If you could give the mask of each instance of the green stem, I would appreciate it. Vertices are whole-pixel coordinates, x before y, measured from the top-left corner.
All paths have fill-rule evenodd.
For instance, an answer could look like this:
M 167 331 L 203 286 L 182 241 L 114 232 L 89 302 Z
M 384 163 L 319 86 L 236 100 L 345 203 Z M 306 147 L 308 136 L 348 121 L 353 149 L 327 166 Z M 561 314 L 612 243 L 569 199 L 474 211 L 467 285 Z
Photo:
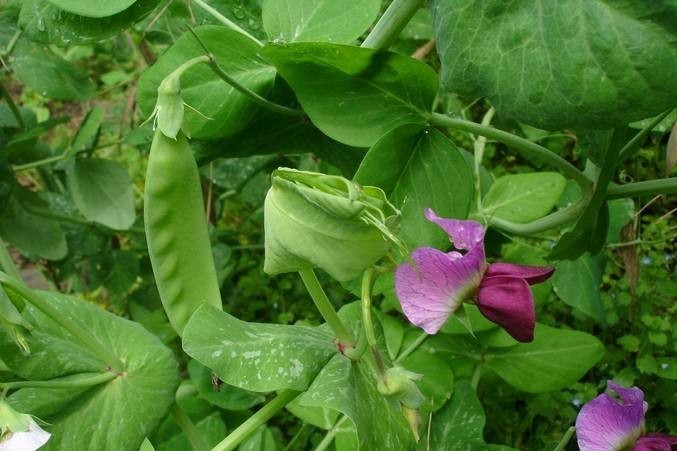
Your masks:
M 277 396 L 270 401 L 229 434 L 225 439 L 214 447 L 211 451 L 229 451 L 233 450 L 244 440 L 262 425 L 294 399 L 298 396 L 299 392 L 292 390 L 285 390 L 280 392 Z
M 283 451 L 290 451 L 292 448 L 309 427 L 308 423 L 303 423 L 297 432 L 288 443 L 285 447 Z
M 194 451 L 204 451 L 208 449 L 208 446 L 194 424 L 178 404 L 175 403 L 171 408 L 170 413 L 181 430 L 188 440 L 193 450 Z
M 380 378 L 385 383 L 387 379 L 386 376 L 386 369 L 381 355 L 377 347 L 377 340 L 375 335 L 371 311 L 371 295 L 374 279 L 374 267 L 364 270 L 361 289 L 362 311 L 362 316 L 363 328 L 367 342 L 371 348 Z
M 311 268 L 306 270 L 300 270 L 299 273 L 306 288 L 314 302 L 316 307 L 326 322 L 336 335 L 340 343 L 354 348 L 355 341 L 350 330 L 346 327 L 338 316 L 331 302 L 324 291 L 318 280 L 316 275 Z
M 395 363 L 399 363 L 405 359 L 419 347 L 429 336 L 426 332 L 421 332 L 419 336 L 405 349 L 399 354 L 395 360 Z
M 638 145 L 640 140 L 644 139 L 646 135 L 652 131 L 654 127 L 664 120 L 673 110 L 668 110 L 656 117 L 640 131 L 627 143 L 624 146 L 619 152 L 619 162 L 627 159 L 633 156 L 639 149 Z
M 483 361 L 478 361 L 475 366 L 471 379 L 471 384 L 472 388 L 476 391 L 478 387 L 482 372 L 483 366 Z
M 19 270 L 12 259 L 10 255 L 6 245 L 0 236 L 0 269 L 9 275 L 9 276 L 18 281 L 23 281 L 22 277 Z
M 590 198 L 583 198 L 574 204 L 550 214 L 542 218 L 526 223 L 517 223 L 505 220 L 495 217 L 487 217 L 488 223 L 492 226 L 503 230 L 512 234 L 524 236 L 529 236 L 554 228 L 561 226 L 575 220 L 585 209 Z
M 117 377 L 118 374 L 111 372 L 106 372 L 102 373 L 95 373 L 75 379 L 76 378 L 66 378 L 38 381 L 28 381 L 0 382 L 0 389 L 36 388 L 54 388 L 54 389 L 87 387 L 95 386 L 109 381 Z
M 9 56 L 13 51 L 16 44 L 21 36 L 23 32 L 21 29 L 17 29 L 17 30 L 12 37 L 8 43 L 2 54 L 2 58 L 5 58 Z
M 558 155 L 552 152 L 546 148 L 528 140 L 505 131 L 466 120 L 454 118 L 438 113 L 433 113 L 431 119 L 433 124 L 444 127 L 462 130 L 484 136 L 488 138 L 497 140 L 515 149 L 524 155 L 530 157 L 535 157 L 540 159 L 551 166 L 558 169 L 564 174 L 578 183 L 581 188 L 583 193 L 588 193 L 591 189 L 591 181 L 578 169 L 573 165 Z
M 193 2 L 215 18 L 217 20 L 227 27 L 242 34 L 246 36 L 260 46 L 263 46 L 262 42 L 226 17 L 222 15 L 219 11 L 212 7 L 203 0 L 190 0 Z
M 569 427 L 558 444 L 552 451 L 563 451 L 568 443 L 571 439 L 575 431 L 575 427 L 571 426 L 573 427 Z
M 482 200 L 481 183 L 480 170 L 482 163 L 487 140 L 485 136 L 479 136 L 474 142 L 474 158 L 475 180 L 475 190 L 477 210 L 478 212 L 482 212 Z M 489 126 L 496 110 L 492 107 L 485 113 L 481 122 L 481 126 Z
M 89 227 L 98 227 L 97 224 L 90 222 L 83 218 L 57 213 L 47 209 L 26 205 L 26 210 L 30 213 L 45 218 L 77 225 Z M 121 230 L 118 232 L 127 232 L 140 235 L 146 234 L 143 228 L 136 227 L 132 227 L 126 230 Z
M 119 358 L 86 329 L 63 314 L 58 310 L 49 302 L 16 280 L 7 276 L 4 272 L 0 272 L 0 283 L 23 298 L 75 337 L 83 347 L 99 358 L 110 370 L 120 373 L 124 370 L 124 364 Z
M 25 124 L 23 119 L 18 108 L 14 102 L 11 96 L 2 83 L 0 83 L 0 97 L 5 99 L 21 130 L 25 130 Z
M 256 104 L 276 113 L 289 116 L 305 116 L 305 113 L 301 110 L 287 107 L 273 102 L 253 91 L 240 83 L 228 74 L 219 66 L 210 50 L 206 46 L 202 40 L 191 27 L 190 30 L 198 42 L 206 53 L 207 63 L 215 74 L 235 89 L 252 100 Z
M 331 430 L 329 430 L 323 439 L 318 445 L 315 449 L 315 451 L 325 451 L 331 444 L 343 424 L 348 418 L 348 417 L 344 415 L 335 423 Z
M 416 12 L 423 5 L 423 0 L 394 0 L 388 7 L 377 23 L 363 42 L 361 46 L 366 48 L 381 49 L 386 49 L 395 41 L 399 34 Z
M 677 177 L 673 177 L 632 183 L 621 185 L 609 185 L 607 192 L 607 199 L 625 198 L 630 197 L 648 196 L 677 193 Z
M 20 172 L 25 171 L 43 166 L 52 164 L 61 161 L 66 158 L 69 154 L 65 153 L 60 155 L 50 157 L 19 165 L 14 165 L 12 168 L 14 172 Z

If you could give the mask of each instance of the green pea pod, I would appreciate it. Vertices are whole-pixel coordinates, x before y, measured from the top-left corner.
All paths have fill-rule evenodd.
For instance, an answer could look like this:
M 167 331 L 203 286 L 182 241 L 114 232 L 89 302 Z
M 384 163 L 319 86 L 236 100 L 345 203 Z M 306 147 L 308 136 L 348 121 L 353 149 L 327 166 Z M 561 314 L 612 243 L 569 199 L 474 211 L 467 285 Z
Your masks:
M 158 129 L 155 133 L 151 148 L 146 177 L 144 215 L 148 247 L 156 282 L 164 308 L 173 327 L 180 335 L 191 315 L 201 305 L 208 304 L 221 309 L 222 305 L 206 223 L 198 169 L 189 144 L 182 132 L 178 132 L 176 140 L 167 137 Z

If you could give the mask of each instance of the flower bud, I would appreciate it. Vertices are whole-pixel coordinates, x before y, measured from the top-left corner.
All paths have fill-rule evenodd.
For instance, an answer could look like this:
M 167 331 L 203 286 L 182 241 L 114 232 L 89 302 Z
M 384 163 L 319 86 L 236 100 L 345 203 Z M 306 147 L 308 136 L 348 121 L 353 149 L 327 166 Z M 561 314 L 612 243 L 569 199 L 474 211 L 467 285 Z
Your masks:
M 351 280 L 382 258 L 390 248 L 390 242 L 401 244 L 392 232 L 399 219 L 399 211 L 387 200 L 383 191 L 377 187 L 361 186 L 342 177 L 285 168 L 280 168 L 272 173 L 272 186 L 266 196 L 264 209 L 265 219 L 265 254 L 264 271 L 269 274 L 276 274 L 320 267 L 338 281 Z
M 387 370 L 385 376 L 385 380 L 379 380 L 377 384 L 377 389 L 382 395 L 392 397 L 399 401 L 403 406 L 413 410 L 418 409 L 425 399 L 425 398 L 415 382 L 422 378 L 422 375 L 404 369 L 400 367 L 394 367 Z

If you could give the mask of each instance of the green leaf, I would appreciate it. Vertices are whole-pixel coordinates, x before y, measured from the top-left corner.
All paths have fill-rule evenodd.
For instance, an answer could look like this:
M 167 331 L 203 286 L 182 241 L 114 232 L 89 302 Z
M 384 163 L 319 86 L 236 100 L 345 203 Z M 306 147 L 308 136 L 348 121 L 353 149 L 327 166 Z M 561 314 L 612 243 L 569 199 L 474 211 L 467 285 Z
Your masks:
M 18 79 L 30 89 L 52 99 L 61 100 L 87 100 L 94 94 L 94 87 L 86 72 L 78 68 L 70 62 L 57 55 L 45 47 L 31 43 L 26 40 L 20 40 L 13 53 L 12 66 Z
M 38 292 L 36 296 L 42 296 L 66 317 L 88 330 L 125 363 L 124 371 L 108 382 L 92 387 L 63 389 L 45 388 L 24 388 L 12 393 L 8 400 L 16 409 L 28 412 L 52 424 L 50 441 L 42 449 L 46 451 L 61 450 L 84 451 L 94 449 L 105 451 L 137 451 L 144 440 L 164 417 L 173 402 L 178 380 L 177 365 L 172 352 L 141 326 L 104 311 L 92 304 L 59 294 Z M 59 325 L 29 305 L 24 312 L 28 320 L 35 326 L 28 340 L 32 352 L 29 357 L 23 356 L 7 336 L 0 332 L 0 352 L 5 363 L 20 377 L 32 380 L 47 380 L 67 376 L 75 378 L 102 372 L 102 364 Z
M 468 380 L 459 380 L 455 385 L 454 394 L 451 400 L 431 418 L 432 424 L 430 436 L 430 450 L 461 451 L 478 451 L 487 449 L 483 439 L 483 431 L 485 424 L 485 415 L 479 400 Z
M 93 145 L 99 133 L 103 121 L 104 113 L 103 109 L 98 106 L 94 106 L 86 115 L 72 141 L 69 151 L 70 155 L 73 155 Z
M 370 353 L 365 353 L 358 364 L 339 354 L 335 355 L 316 377 L 308 390 L 297 398 L 300 405 L 323 407 L 338 411 L 349 417 L 357 431 L 359 445 L 357 449 L 372 450 L 380 449 L 407 450 L 413 446 L 413 436 L 400 409 L 399 403 L 382 396 L 377 390 L 376 385 L 377 375 L 373 358 Z
M 276 441 L 271 429 L 264 425 L 262 425 L 250 436 L 245 440 L 242 443 L 238 449 L 240 451 L 278 451 L 281 449 Z
M 43 210 L 49 209 L 46 203 L 34 193 L 24 188 L 17 187 L 8 201 L 7 208 L 0 212 L 0 236 L 26 253 L 31 253 L 50 260 L 59 260 L 67 255 L 67 245 L 64 233 L 56 222 L 34 214 L 32 210 L 37 208 Z
M 501 219 L 518 223 L 526 223 L 541 218 L 550 212 L 561 196 L 566 184 L 566 179 L 558 173 L 552 172 L 541 172 L 539 173 L 531 173 L 507 175 L 499 178 L 494 182 L 483 200 L 483 213 L 488 216 L 495 216 Z
M 350 46 L 321 43 L 295 43 L 291 44 L 269 44 L 262 50 L 265 56 L 274 63 L 280 73 L 295 92 L 304 110 L 319 129 L 332 138 L 345 144 L 360 147 L 370 147 L 387 132 L 403 124 L 425 124 L 430 114 L 438 83 L 436 73 L 423 62 L 399 54 Z
M 270 40 L 299 41 L 325 41 L 339 43 L 350 43 L 362 35 L 377 17 L 380 9 L 380 0 L 266 0 L 263 5 L 263 25 Z
M 115 35 L 140 20 L 152 11 L 159 4 L 161 0 L 137 0 L 128 8 L 123 11 L 111 16 L 103 18 L 89 18 L 67 12 L 51 4 L 46 0 L 24 0 L 19 19 L 19 24 L 27 37 L 33 41 L 56 44 L 62 46 L 91 43 L 102 40 Z M 98 6 L 101 2 L 91 2 Z
M 198 391 L 199 396 L 212 404 L 224 409 L 235 411 L 248 409 L 266 400 L 261 394 L 254 393 L 226 384 L 213 385 L 212 371 L 195 360 L 191 360 L 188 364 L 188 370 L 190 377 Z
M 388 195 L 389 200 L 401 209 L 402 215 L 399 236 L 412 248 L 425 245 L 441 248 L 448 244 L 448 236 L 436 226 L 424 218 L 425 208 L 433 208 L 441 217 L 466 218 L 471 204 L 473 190 L 472 173 L 464 158 L 454 144 L 440 132 L 434 129 L 424 130 L 415 125 L 404 125 L 387 133 L 367 153 L 355 176 L 355 180 L 362 185 L 373 185 L 381 187 Z
M 131 180 L 125 168 L 113 161 L 93 158 L 75 159 L 73 167 L 67 172 L 68 178 L 68 184 L 75 203 L 84 216 L 91 221 L 99 223 L 116 230 L 125 230 L 132 226 L 135 220 L 134 199 Z
M 423 376 L 421 380 L 416 384 L 426 398 L 421 407 L 429 411 L 434 411 L 438 409 L 450 398 L 454 388 L 454 375 L 452 370 L 448 364 L 444 359 L 423 350 L 419 349 L 407 357 L 400 365 L 406 369 Z
M 155 449 L 147 437 L 140 446 L 139 451 L 155 451 Z
M 137 0 L 106 0 L 105 2 L 85 0 L 46 0 L 67 12 L 87 17 L 100 18 L 110 16 L 119 13 L 123 11 L 133 4 Z
M 622 228 L 634 218 L 635 212 L 635 208 L 633 199 L 628 198 L 624 199 L 615 199 L 608 202 L 609 212 L 609 225 L 606 240 L 606 244 L 614 243 L 618 243 L 621 239 L 620 233 Z
M 337 350 L 333 342 L 333 335 L 324 328 L 270 324 L 248 323 L 210 306 L 202 306 L 194 313 L 183 332 L 183 348 L 187 354 L 215 372 L 225 383 L 256 392 L 267 392 L 286 389 L 303 390 L 311 383 L 315 376 Z
M 229 136 L 243 129 L 252 118 L 258 107 L 247 97 L 222 80 L 206 65 L 206 64 L 202 64 L 191 68 L 181 76 L 181 95 L 184 102 L 201 113 L 201 115 L 188 108 L 185 113 L 184 126 L 193 138 L 208 139 Z M 271 89 L 275 76 L 275 69 L 264 61 L 259 53 L 260 47 L 254 42 L 242 34 L 225 27 L 206 25 L 195 29 L 196 33 L 211 51 L 216 61 L 225 72 L 241 84 L 261 95 L 265 95 Z M 181 64 L 194 57 L 204 55 L 204 51 L 191 33 L 185 33 L 159 58 L 155 64 L 141 75 L 137 91 L 137 100 L 144 115 L 150 115 L 156 103 L 158 87 L 163 79 L 176 69 Z
M 199 420 L 194 423 L 196 430 L 203 439 L 209 448 L 217 445 L 225 436 L 227 432 L 225 423 L 218 412 L 215 412 Z M 181 451 L 194 450 L 185 433 L 180 432 L 157 446 L 157 451 Z
M 592 257 L 587 253 L 575 260 L 562 260 L 555 265 L 555 272 L 552 281 L 555 293 L 567 304 L 593 318 L 602 324 L 606 323 L 606 315 L 601 301 L 600 288 L 602 281 L 602 269 L 599 259 Z
M 601 359 L 604 353 L 604 346 L 597 338 L 586 333 L 572 330 L 557 329 L 537 323 L 534 342 L 528 343 L 522 343 L 506 348 L 490 349 L 484 357 L 485 366 L 493 370 L 503 379 L 517 389 L 531 393 L 539 393 L 558 390 L 568 386 L 575 382 L 581 377 Z
M 441 78 L 446 89 L 470 97 L 486 96 L 500 112 L 537 127 L 549 129 L 575 128 L 588 129 L 610 128 L 653 115 L 677 105 L 677 49 L 674 44 L 676 6 L 663 2 L 626 1 L 609 3 L 603 0 L 507 3 L 501 0 L 436 0 L 432 6 L 439 55 L 442 62 Z

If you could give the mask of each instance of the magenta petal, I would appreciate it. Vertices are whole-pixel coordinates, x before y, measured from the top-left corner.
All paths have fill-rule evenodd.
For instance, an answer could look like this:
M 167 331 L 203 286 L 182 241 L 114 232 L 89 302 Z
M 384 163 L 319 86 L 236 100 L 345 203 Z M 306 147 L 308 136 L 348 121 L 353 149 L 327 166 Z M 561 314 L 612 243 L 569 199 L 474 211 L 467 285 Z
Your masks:
M 535 324 L 535 314 L 533 297 L 529 286 L 525 280 L 519 278 L 502 276 L 490 277 L 485 276 L 481 282 L 477 298 L 477 305 L 482 314 L 490 320 L 500 325 L 515 339 L 522 342 L 529 342 L 533 340 Z
M 506 263 L 494 263 L 489 265 L 485 274 L 486 277 L 503 276 L 517 277 L 526 280 L 531 285 L 543 282 L 552 276 L 554 272 L 554 268 L 550 267 L 545 267 L 521 265 Z
M 677 437 L 660 434 L 648 434 L 648 435 L 640 438 L 635 445 L 633 451 L 670 451 L 673 449 L 673 445 L 677 445 Z
M 445 231 L 449 235 L 451 240 L 456 248 L 462 250 L 471 250 L 479 245 L 483 249 L 484 228 L 481 224 L 475 221 L 467 220 L 461 220 L 449 219 L 438 217 L 434 211 L 429 208 L 425 210 L 425 216 L 429 221 L 433 222 Z
M 398 267 L 395 276 L 395 284 L 396 292 L 404 313 L 411 323 L 421 328 L 429 334 L 436 334 L 447 319 L 476 288 L 481 278 L 484 263 L 483 259 L 479 261 L 468 254 L 460 257 L 454 253 L 447 254 L 434 248 L 425 247 L 416 249 L 411 256 L 414 264 L 403 264 Z
M 607 394 L 601 394 L 583 406 L 576 419 L 576 429 L 578 444 L 581 451 L 614 451 L 630 447 L 634 444 L 642 432 L 644 421 L 645 404 L 643 400 L 643 392 L 637 387 L 627 388 L 609 382 L 608 386 L 618 393 L 620 400 L 616 400 Z

